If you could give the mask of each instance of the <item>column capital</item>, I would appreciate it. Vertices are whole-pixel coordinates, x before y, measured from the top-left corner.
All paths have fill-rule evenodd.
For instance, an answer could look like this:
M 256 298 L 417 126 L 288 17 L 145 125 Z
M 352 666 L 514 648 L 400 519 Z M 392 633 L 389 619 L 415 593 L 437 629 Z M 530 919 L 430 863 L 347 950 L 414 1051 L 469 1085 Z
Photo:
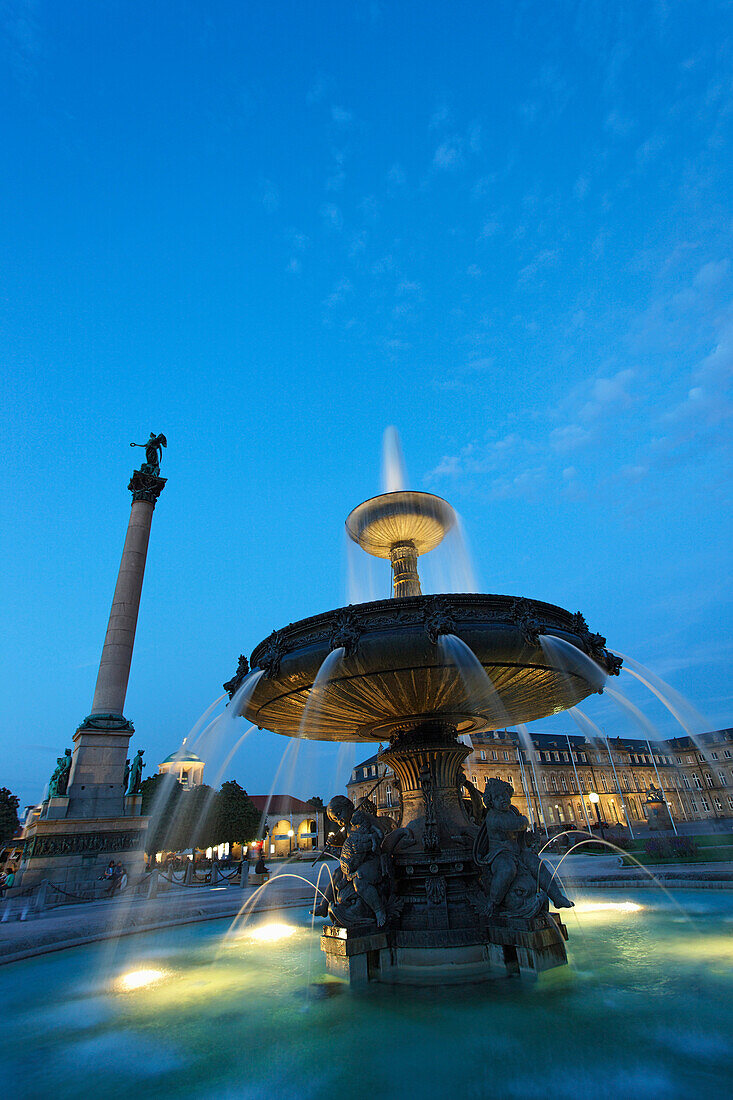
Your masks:
M 145 465 L 142 468 L 133 472 L 128 488 L 131 492 L 133 503 L 140 501 L 147 501 L 154 506 L 164 487 L 167 480 L 147 471 Z

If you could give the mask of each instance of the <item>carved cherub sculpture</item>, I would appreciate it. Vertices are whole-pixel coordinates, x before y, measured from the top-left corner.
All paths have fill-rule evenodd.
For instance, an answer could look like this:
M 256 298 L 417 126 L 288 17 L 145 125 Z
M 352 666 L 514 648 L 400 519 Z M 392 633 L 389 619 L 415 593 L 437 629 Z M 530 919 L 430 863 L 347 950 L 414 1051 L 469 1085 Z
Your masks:
M 474 844 L 474 858 L 482 871 L 482 884 L 489 900 L 488 916 L 495 915 L 501 911 L 510 916 L 532 917 L 547 909 L 548 898 L 558 909 L 574 905 L 564 894 L 558 880 L 532 849 L 527 838 L 528 821 L 511 802 L 513 787 L 496 777 L 487 780 L 483 798 L 486 814 Z

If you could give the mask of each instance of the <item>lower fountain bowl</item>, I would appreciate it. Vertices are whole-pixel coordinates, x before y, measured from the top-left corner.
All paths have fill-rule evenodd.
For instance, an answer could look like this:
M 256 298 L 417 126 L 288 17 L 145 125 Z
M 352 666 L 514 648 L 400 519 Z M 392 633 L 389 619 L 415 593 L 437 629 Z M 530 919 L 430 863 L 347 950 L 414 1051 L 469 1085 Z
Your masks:
M 369 742 L 387 739 L 428 719 L 446 722 L 462 733 L 502 728 L 508 724 L 533 721 L 567 709 L 603 687 L 604 673 L 612 670 L 611 659 L 599 645 L 604 639 L 589 633 L 583 618 L 550 604 L 501 595 L 455 594 L 443 596 L 415 596 L 350 606 L 309 618 L 275 632 L 252 652 L 251 667 L 265 671 L 251 692 L 244 692 L 240 713 L 253 724 L 282 734 L 318 740 Z M 544 634 L 561 638 L 598 661 L 598 677 L 591 682 L 576 670 L 570 673 L 544 654 L 538 638 Z M 441 640 L 445 636 L 456 636 L 471 650 L 490 679 L 484 677 L 477 665 L 459 667 Z M 313 687 L 323 662 L 337 648 L 343 651 L 324 682 Z M 307 724 L 302 718 L 310 701 Z

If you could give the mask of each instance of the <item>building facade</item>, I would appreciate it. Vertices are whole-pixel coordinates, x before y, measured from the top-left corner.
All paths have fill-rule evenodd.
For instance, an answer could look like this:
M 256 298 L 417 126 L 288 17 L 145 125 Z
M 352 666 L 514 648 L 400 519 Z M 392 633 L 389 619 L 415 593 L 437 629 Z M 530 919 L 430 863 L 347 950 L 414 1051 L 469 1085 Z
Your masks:
M 319 846 L 321 813 L 309 803 L 288 795 L 253 795 L 251 800 L 257 810 L 265 815 L 264 824 L 266 833 L 264 841 L 264 855 L 272 857 L 286 857 L 300 851 L 310 851 Z
M 649 791 L 661 788 L 669 815 L 676 822 L 733 819 L 733 728 L 707 733 L 696 739 L 681 737 L 653 743 L 630 738 L 611 738 L 592 742 L 579 735 L 531 733 L 525 742 L 515 730 L 499 730 L 471 736 L 471 753 L 463 766 L 466 776 L 482 793 L 487 779 L 495 776 L 512 783 L 515 804 L 535 828 L 552 830 L 597 827 L 599 817 L 604 826 L 645 829 L 650 823 Z M 369 796 L 380 812 L 399 819 L 399 786 L 378 753 L 355 767 L 346 789 L 353 802 Z

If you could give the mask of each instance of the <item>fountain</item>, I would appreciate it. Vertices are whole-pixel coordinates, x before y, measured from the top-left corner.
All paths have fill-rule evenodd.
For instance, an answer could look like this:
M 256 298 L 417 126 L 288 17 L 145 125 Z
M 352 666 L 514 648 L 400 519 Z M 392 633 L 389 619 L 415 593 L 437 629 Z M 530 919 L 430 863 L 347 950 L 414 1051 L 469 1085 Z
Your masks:
M 341 831 L 340 866 L 322 904 L 332 923 L 324 928 L 321 943 L 329 970 L 354 982 L 439 984 L 482 980 L 498 973 L 536 974 L 565 963 L 567 930 L 550 903 L 559 908 L 571 904 L 543 868 L 527 837 L 527 821 L 511 804 L 512 787 L 491 779 L 482 797 L 462 775 L 462 764 L 471 751 L 460 738 L 511 723 L 525 723 L 567 710 L 603 687 L 607 675 L 618 674 L 622 660 L 605 649 L 605 638 L 590 632 L 582 615 L 527 598 L 480 594 L 422 595 L 417 560 L 437 546 L 456 521 L 449 503 L 433 494 L 399 490 L 367 500 L 352 511 L 346 522 L 347 535 L 370 555 L 391 560 L 394 598 L 344 607 L 277 629 L 254 649 L 250 664 L 258 682 L 230 704 L 252 724 L 290 737 L 346 742 L 390 742 L 381 758 L 401 784 L 402 816 L 398 825 L 379 816 L 368 800 L 356 807 L 342 795 L 331 800 L 328 812 Z M 467 645 L 489 678 L 491 691 L 475 691 L 454 662 L 445 661 L 438 641 L 448 635 Z M 593 661 L 594 675 L 559 667 L 545 655 L 540 637 L 559 639 Z M 340 652 L 325 685 L 319 671 L 335 650 Z M 318 706 L 306 713 L 314 684 L 320 684 Z

